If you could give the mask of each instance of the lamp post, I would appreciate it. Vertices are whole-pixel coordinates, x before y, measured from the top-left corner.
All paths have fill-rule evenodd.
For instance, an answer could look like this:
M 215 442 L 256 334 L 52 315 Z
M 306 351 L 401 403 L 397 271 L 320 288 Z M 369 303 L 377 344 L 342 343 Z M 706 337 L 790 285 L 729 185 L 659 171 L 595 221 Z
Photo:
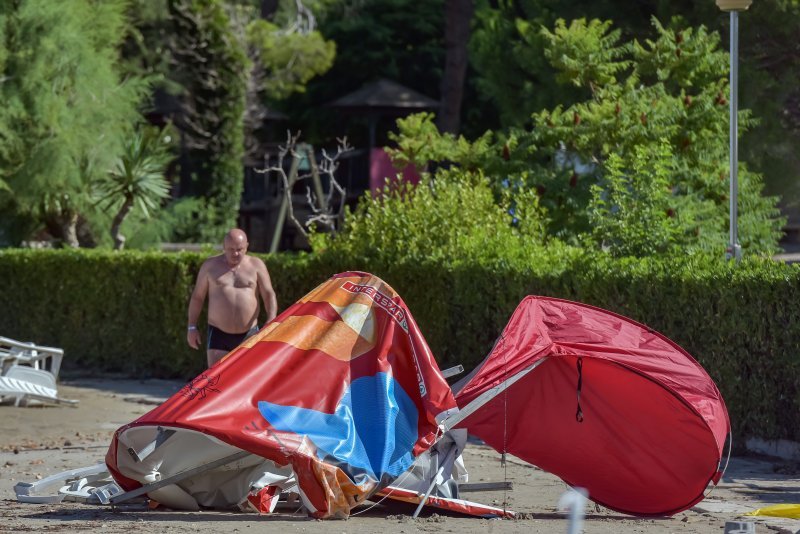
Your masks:
M 738 13 L 748 9 L 753 0 L 716 0 L 717 5 L 722 11 L 730 12 L 730 92 L 729 107 L 730 121 L 729 141 L 730 183 L 729 206 L 730 219 L 729 226 L 729 240 L 725 256 L 727 260 L 734 259 L 739 262 L 742 256 L 741 247 L 738 241 L 738 32 Z

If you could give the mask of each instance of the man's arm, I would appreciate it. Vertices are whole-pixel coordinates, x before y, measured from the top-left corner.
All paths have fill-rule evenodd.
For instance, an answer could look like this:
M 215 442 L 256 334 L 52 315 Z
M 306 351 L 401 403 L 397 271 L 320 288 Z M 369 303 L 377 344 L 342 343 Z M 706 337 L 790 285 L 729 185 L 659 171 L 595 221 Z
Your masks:
M 266 266 L 263 261 L 257 258 L 257 281 L 258 289 L 266 311 L 267 319 L 267 323 L 271 322 L 277 315 L 277 301 L 275 292 L 272 286 L 271 280 Z
M 187 338 L 187 342 L 191 348 L 198 349 L 201 341 L 200 334 L 196 324 L 198 318 L 202 310 L 208 291 L 208 261 L 205 261 L 201 267 L 189 302 L 188 311 Z

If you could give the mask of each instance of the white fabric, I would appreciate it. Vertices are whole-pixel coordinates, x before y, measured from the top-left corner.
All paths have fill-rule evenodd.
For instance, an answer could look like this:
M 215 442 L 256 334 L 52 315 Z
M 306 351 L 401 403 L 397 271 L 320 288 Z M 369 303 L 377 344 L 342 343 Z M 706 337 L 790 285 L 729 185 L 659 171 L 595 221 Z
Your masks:
M 267 485 L 276 485 L 283 488 L 296 484 L 291 466 L 282 467 L 257 455 L 250 455 L 235 462 L 201 473 L 148 493 L 150 497 L 169 508 L 195 510 L 202 506 L 220 509 L 236 507 L 247 498 L 251 491 L 257 491 Z M 208 435 L 185 429 L 172 428 L 177 431 L 138 463 L 126 449 L 143 450 L 157 438 L 157 427 L 134 427 L 126 430 L 118 437 L 117 467 L 124 476 L 145 484 L 158 481 L 231 455 L 239 450 Z M 163 462 L 167 456 L 170 460 L 169 466 Z

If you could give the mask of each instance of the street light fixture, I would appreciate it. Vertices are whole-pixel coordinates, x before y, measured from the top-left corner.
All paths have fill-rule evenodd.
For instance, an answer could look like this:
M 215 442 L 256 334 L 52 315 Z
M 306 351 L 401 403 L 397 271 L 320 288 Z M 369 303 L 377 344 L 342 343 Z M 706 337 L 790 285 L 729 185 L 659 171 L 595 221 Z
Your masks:
M 741 247 L 738 241 L 738 136 L 738 12 L 747 10 L 753 0 L 716 0 L 717 5 L 723 11 L 730 12 L 730 97 L 729 102 L 730 124 L 729 143 L 730 179 L 729 210 L 730 214 L 729 233 L 729 241 L 725 256 L 727 260 L 734 259 L 738 262 L 742 257 Z

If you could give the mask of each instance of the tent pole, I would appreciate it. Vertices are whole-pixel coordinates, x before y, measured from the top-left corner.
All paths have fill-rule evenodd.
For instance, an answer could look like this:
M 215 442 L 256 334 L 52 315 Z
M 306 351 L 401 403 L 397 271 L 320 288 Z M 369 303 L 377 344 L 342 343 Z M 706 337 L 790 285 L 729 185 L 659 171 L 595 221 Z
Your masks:
M 451 430 L 481 407 L 515 383 L 537 367 L 549 359 L 549 357 L 544 357 L 496 386 L 486 391 L 482 394 L 474 399 L 466 406 L 443 421 L 440 425 L 445 433 Z
M 457 446 L 451 446 L 444 458 L 440 461 L 440 466 L 432 480 L 423 498 L 411 518 L 417 518 L 423 507 L 426 503 L 436 484 L 441 482 L 443 472 L 446 466 L 449 464 L 457 449 Z
M 190 477 L 234 462 L 252 454 L 251 452 L 241 450 L 238 452 L 211 462 L 207 464 L 198 466 L 176 474 L 152 483 L 124 493 L 116 495 L 110 499 L 110 504 L 114 505 L 122 503 L 160 488 L 166 486 L 179 482 Z
M 423 507 L 426 503 L 433 489 L 441 475 L 444 469 L 444 464 L 439 469 L 436 474 L 433 478 L 423 498 L 416 509 L 411 518 L 417 518 Z

